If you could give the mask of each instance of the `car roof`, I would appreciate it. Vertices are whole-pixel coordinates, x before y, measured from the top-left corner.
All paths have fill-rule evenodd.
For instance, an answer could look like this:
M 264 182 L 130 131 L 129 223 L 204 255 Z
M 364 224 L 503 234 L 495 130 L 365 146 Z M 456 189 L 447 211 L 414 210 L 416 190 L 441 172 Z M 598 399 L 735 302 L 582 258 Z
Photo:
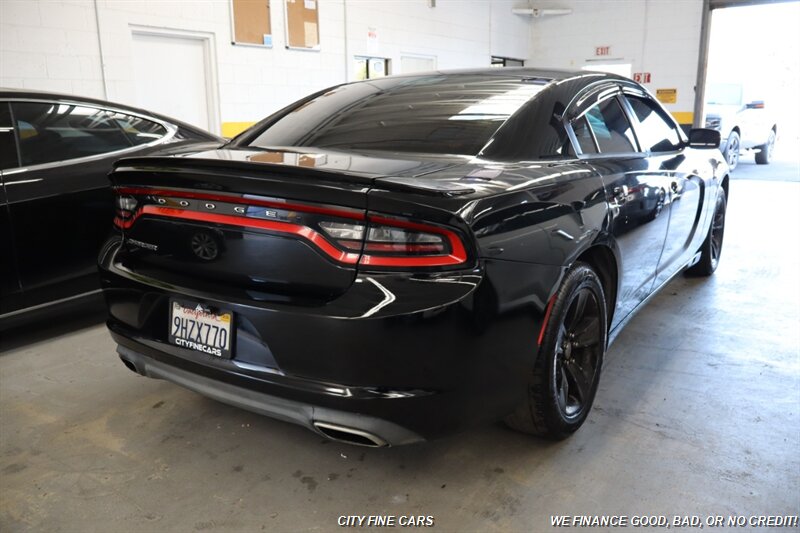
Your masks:
M 586 80 L 586 84 L 604 80 L 615 81 L 625 81 L 633 83 L 630 79 L 615 74 L 597 71 L 540 68 L 530 67 L 495 67 L 491 68 L 478 68 L 447 70 L 437 70 L 425 72 L 392 75 L 385 78 L 417 78 L 421 79 L 434 77 L 439 78 L 448 78 L 456 81 L 460 78 L 468 79 L 485 78 L 492 78 L 513 81 L 517 80 L 526 82 L 532 79 L 540 80 L 544 82 L 559 81 L 570 79 L 575 80 L 582 78 Z M 374 80 L 362 80 L 367 83 Z
M 159 119 L 190 130 L 195 131 L 218 138 L 218 136 L 201 128 L 168 116 L 145 109 L 132 106 L 90 97 L 55 92 L 13 88 L 6 88 L 0 87 L 0 100 L 11 99 L 26 99 L 64 101 L 78 103 L 91 104 L 96 106 L 116 109 L 122 111 L 127 111 Z
M 482 75 L 486 76 L 504 78 L 532 77 L 547 78 L 554 80 L 561 80 L 589 73 L 597 74 L 599 73 L 583 70 L 552 69 L 529 67 L 494 67 L 490 68 L 473 68 L 459 69 L 437 70 L 426 72 L 393 75 L 393 77 L 424 77 L 432 75 L 437 75 L 451 77 L 465 76 L 465 77 Z M 616 78 L 616 75 L 608 74 L 608 78 Z
M 456 84 L 463 84 L 465 88 L 473 84 L 478 84 L 490 80 L 501 83 L 518 84 L 527 84 L 532 83 L 554 87 L 557 93 L 563 96 L 578 93 L 589 86 L 601 87 L 611 84 L 621 83 L 631 86 L 640 86 L 630 79 L 616 74 L 597 71 L 579 70 L 550 69 L 527 67 L 494 67 L 451 70 L 439 70 L 424 72 L 392 75 L 380 78 L 355 81 L 341 85 L 386 83 L 385 89 L 391 91 L 393 80 L 399 87 L 409 82 L 413 84 L 418 82 L 423 85 L 439 83 Z

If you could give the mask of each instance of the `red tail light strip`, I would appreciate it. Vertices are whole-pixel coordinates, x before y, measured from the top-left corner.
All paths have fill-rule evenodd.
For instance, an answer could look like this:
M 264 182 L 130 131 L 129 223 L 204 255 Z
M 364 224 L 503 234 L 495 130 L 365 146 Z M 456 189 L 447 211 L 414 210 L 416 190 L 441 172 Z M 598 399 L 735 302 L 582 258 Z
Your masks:
M 305 239 L 311 242 L 328 256 L 337 261 L 348 264 L 356 264 L 360 254 L 341 251 L 327 241 L 322 235 L 308 227 L 284 222 L 245 218 L 232 215 L 228 215 L 187 211 L 176 208 L 148 205 L 141 208 L 140 215 L 152 215 L 193 221 L 218 223 L 232 226 L 254 228 L 281 233 L 291 234 Z
M 407 228 L 441 235 L 449 241 L 451 252 L 447 255 L 409 256 L 387 256 L 352 253 L 338 249 L 319 233 L 308 227 L 281 221 L 266 220 L 213 213 L 209 213 L 152 205 L 144 205 L 128 218 L 117 216 L 114 220 L 114 224 L 121 229 L 130 229 L 141 215 L 154 215 L 193 221 L 218 223 L 240 227 L 247 227 L 294 235 L 306 239 L 331 258 L 342 263 L 382 267 L 432 267 L 458 265 L 467 261 L 467 254 L 461 240 L 454 232 L 435 226 L 380 216 L 369 216 L 369 221 L 384 225 Z M 144 195 L 209 200 L 248 205 L 278 208 L 359 220 L 363 220 L 367 218 L 363 212 L 351 209 L 330 208 L 237 196 L 151 188 L 117 187 L 114 192 L 121 195 Z
M 119 187 L 114 190 L 118 194 L 159 196 L 192 199 L 217 201 L 263 207 L 268 207 L 334 216 L 341 218 L 364 220 L 365 216 L 363 211 L 346 208 L 332 208 L 302 204 L 231 195 L 204 193 L 189 191 L 143 188 Z

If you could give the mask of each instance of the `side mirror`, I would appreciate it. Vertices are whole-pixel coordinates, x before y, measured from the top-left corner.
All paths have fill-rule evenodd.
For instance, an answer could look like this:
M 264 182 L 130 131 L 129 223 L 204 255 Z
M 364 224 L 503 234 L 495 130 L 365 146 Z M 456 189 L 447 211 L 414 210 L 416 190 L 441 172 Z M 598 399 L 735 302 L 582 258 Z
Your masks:
M 716 149 L 720 147 L 721 143 L 721 133 L 717 130 L 705 128 L 696 128 L 689 131 L 689 146 L 693 148 L 704 149 Z
M 765 108 L 764 101 L 753 101 L 751 102 L 746 104 L 746 109 L 761 109 Z

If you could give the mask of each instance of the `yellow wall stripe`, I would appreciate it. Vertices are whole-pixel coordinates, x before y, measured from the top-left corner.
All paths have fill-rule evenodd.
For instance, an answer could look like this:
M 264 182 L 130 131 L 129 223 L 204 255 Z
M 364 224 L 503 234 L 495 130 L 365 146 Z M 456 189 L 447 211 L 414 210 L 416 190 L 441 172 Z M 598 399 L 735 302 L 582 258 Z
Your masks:
M 224 137 L 231 138 L 245 130 L 256 123 L 254 122 L 224 122 L 222 125 L 222 136 Z
M 693 124 L 693 112 L 687 112 L 671 112 L 672 115 L 679 124 L 684 125 L 689 125 Z

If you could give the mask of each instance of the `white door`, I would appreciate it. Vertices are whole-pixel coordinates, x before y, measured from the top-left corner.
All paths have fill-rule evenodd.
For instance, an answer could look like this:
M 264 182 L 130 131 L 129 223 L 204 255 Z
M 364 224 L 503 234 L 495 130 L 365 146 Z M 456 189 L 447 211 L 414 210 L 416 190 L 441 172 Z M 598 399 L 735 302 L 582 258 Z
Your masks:
M 401 67 L 401 73 L 405 74 L 410 73 L 431 71 L 436 70 L 436 57 L 432 56 L 404 56 L 406 55 L 400 57 Z
M 137 103 L 140 107 L 170 116 L 207 130 L 217 126 L 210 116 L 209 81 L 206 40 L 181 36 L 148 34 L 133 32 L 133 43 L 134 76 L 137 96 Z

